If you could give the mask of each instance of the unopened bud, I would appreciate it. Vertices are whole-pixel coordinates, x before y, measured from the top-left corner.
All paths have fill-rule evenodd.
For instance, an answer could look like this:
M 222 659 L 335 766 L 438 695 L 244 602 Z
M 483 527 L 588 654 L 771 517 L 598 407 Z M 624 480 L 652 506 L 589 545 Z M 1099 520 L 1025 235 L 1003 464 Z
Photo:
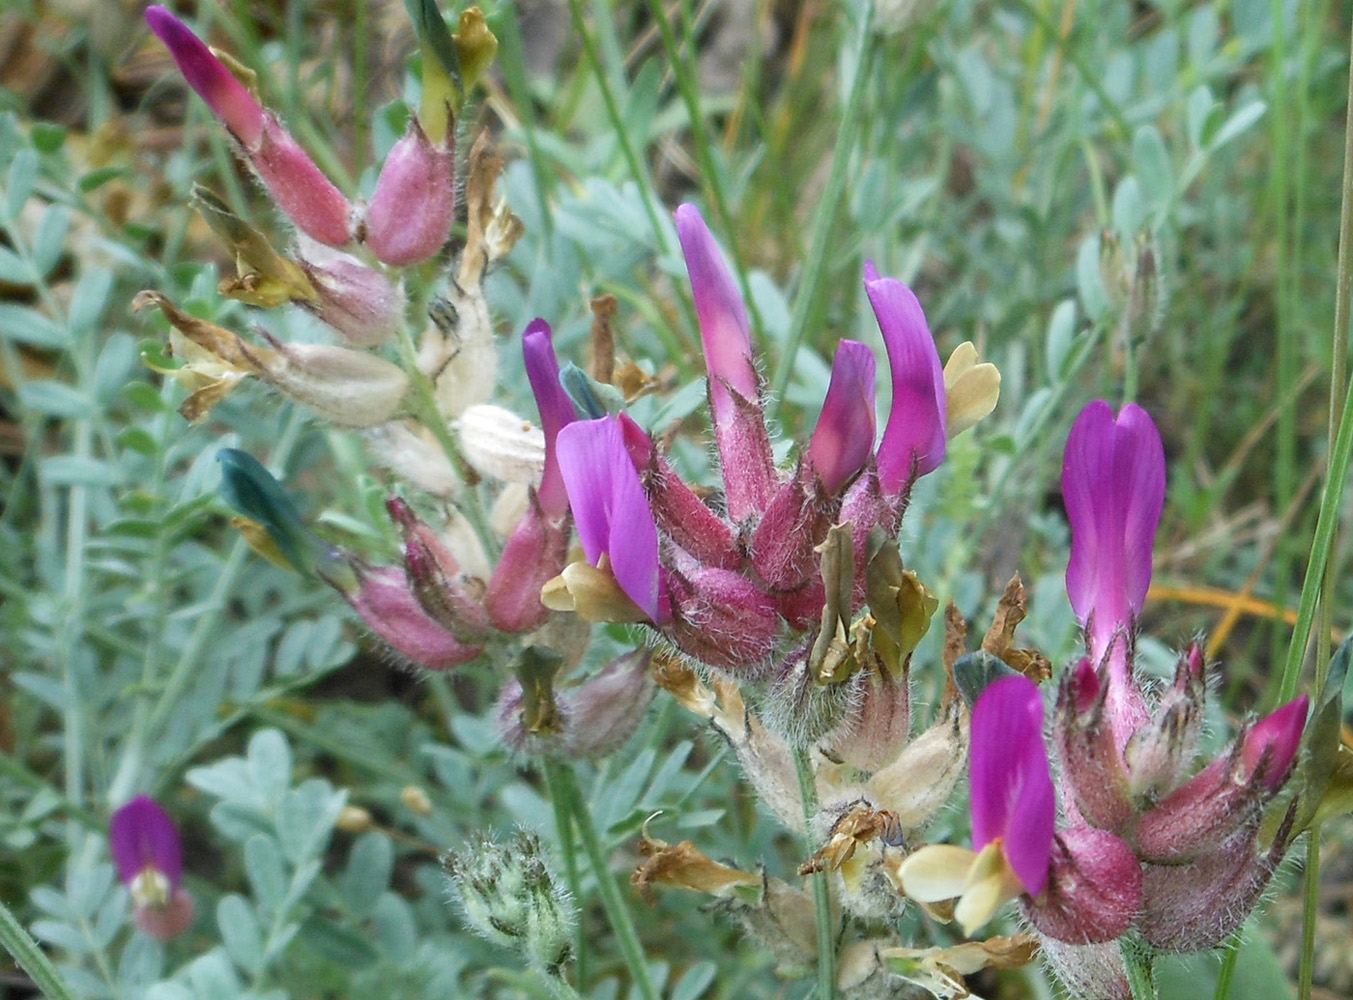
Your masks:
M 387 567 L 375 569 L 359 569 L 360 582 L 355 592 L 345 595 L 370 628 L 396 651 L 417 665 L 434 670 L 445 669 L 474 658 L 482 651 L 482 645 L 464 643 L 428 615 L 420 604 L 403 571 Z
M 667 576 L 674 620 L 664 632 L 675 645 L 698 660 L 748 678 L 763 674 L 770 665 L 770 659 L 782 623 L 773 599 L 745 577 L 732 571 L 706 567 L 693 567 L 688 573 L 669 572 Z
M 1087 827 L 1076 827 L 1062 831 L 1054 838 L 1047 887 L 1039 896 L 1025 907 L 1029 920 L 1044 934 L 1062 941 L 1085 943 L 1110 941 L 1125 933 L 1141 913 L 1143 895 L 1141 866 L 1130 847 L 1112 833 Z
M 346 805 L 341 809 L 335 825 L 337 829 L 349 833 L 364 833 L 373 826 L 373 817 L 367 809 L 358 806 Z
M 364 347 L 375 347 L 382 343 L 397 329 L 401 319 L 404 301 L 397 288 L 383 273 L 367 266 L 351 255 L 331 252 L 311 255 L 314 259 L 302 260 L 301 264 L 318 297 L 303 302 L 318 318 L 336 330 L 351 343 Z
M 405 134 L 391 149 L 383 166 L 367 211 L 363 230 L 365 243 L 382 262 L 395 266 L 416 264 L 434 255 L 447 240 L 455 210 L 455 160 L 453 135 L 448 134 L 445 144 L 434 145 L 415 119 Z
M 459 903 L 469 926 L 488 940 L 519 952 L 532 968 L 554 974 L 569 958 L 578 913 L 569 893 L 549 869 L 537 836 L 522 831 L 504 845 L 481 839 L 467 846 L 463 851 L 448 856 L 445 865 L 452 894 Z
M 540 627 L 548 618 L 551 610 L 542 601 L 542 588 L 564 569 L 568 554 L 569 522 L 567 517 L 557 520 L 547 517 L 534 497 L 528 509 L 507 541 L 486 590 L 483 603 L 490 620 L 496 628 L 506 632 L 525 632 Z
M 401 802 L 411 811 L 420 816 L 430 816 L 433 810 L 432 804 L 425 790 L 418 785 L 406 785 L 400 791 Z

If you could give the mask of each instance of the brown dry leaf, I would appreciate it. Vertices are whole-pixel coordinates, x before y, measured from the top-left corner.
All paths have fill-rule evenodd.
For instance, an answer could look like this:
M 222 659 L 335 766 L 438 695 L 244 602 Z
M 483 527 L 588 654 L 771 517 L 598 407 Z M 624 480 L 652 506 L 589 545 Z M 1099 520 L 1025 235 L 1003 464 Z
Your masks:
M 804 876 L 823 870 L 838 870 L 855 855 L 857 848 L 877 838 L 896 841 L 901 835 L 900 821 L 895 812 L 875 809 L 864 800 L 852 805 L 833 825 L 825 843 L 810 859 L 799 867 L 798 874 Z
M 592 360 L 590 373 L 593 379 L 603 384 L 611 384 L 615 373 L 615 338 L 613 321 L 618 311 L 618 305 L 616 297 L 610 293 L 592 297 L 589 305 L 592 313 L 591 334 Z
M 983 639 L 981 648 L 1003 660 L 1009 666 L 1038 683 L 1049 679 L 1053 670 L 1050 662 L 1039 650 L 1019 648 L 1014 645 L 1014 632 L 1019 623 L 1028 615 L 1028 596 L 1019 575 L 1015 574 L 1007 584 L 1000 600 L 991 626 Z
M 467 236 L 457 280 L 461 288 L 466 290 L 479 287 L 487 264 L 504 256 L 524 231 L 522 223 L 507 209 L 506 205 L 495 200 L 496 185 L 505 161 L 491 148 L 489 131 L 483 130 L 472 145 L 468 162 L 465 195 L 467 218 Z
M 761 886 L 762 877 L 712 860 L 697 848 L 692 841 L 686 840 L 674 845 L 650 838 L 645 832 L 638 845 L 640 853 L 646 860 L 637 867 L 631 878 L 631 883 L 637 887 L 642 897 L 652 906 L 655 902 L 653 884 L 674 886 L 726 898 L 737 886 Z
M 945 685 L 941 700 L 941 708 L 946 708 L 959 694 L 953 675 L 954 664 L 966 651 L 966 638 L 969 626 L 951 599 L 945 610 L 945 624 L 946 634 L 941 656 L 945 672 Z

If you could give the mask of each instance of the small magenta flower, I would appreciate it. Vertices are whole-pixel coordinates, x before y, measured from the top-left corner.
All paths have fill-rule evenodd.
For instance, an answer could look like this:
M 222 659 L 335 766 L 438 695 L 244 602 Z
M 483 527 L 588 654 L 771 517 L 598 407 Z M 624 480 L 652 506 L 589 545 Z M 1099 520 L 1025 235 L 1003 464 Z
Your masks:
M 996 679 L 979 697 L 972 711 L 970 764 L 972 824 L 974 851 L 947 845 L 928 846 L 909 856 L 900 869 L 906 894 L 926 903 L 958 897 L 955 917 L 968 935 L 988 921 L 1002 903 L 1025 894 L 1036 897 L 1047 887 L 1056 823 L 1056 799 L 1043 738 L 1043 703 L 1036 684 L 1021 675 Z
M 351 205 L 272 114 L 262 106 L 198 37 L 162 5 L 151 5 L 146 12 L 147 22 L 171 53 L 187 81 L 229 129 L 279 207 L 304 233 L 326 245 L 341 246 L 349 242 Z
M 377 181 L 365 218 L 364 241 L 382 262 L 396 266 L 405 266 L 422 262 L 437 252 L 447 240 L 455 213 L 455 157 L 453 139 L 439 145 L 431 142 L 415 118 L 404 135 L 390 150 Z
M 188 928 L 194 916 L 194 901 L 181 887 L 183 863 L 181 842 L 174 822 L 160 805 L 148 796 L 138 795 L 115 812 L 110 822 L 109 843 L 122 882 L 127 886 L 133 902 L 135 921 L 143 931 L 161 941 L 167 941 Z
M 979 696 L 972 712 L 970 766 L 973 841 L 978 852 L 946 845 L 925 846 L 906 859 L 900 872 L 906 894 L 926 903 L 957 897 L 954 915 L 968 935 L 986 922 L 1005 901 L 1021 897 L 1026 916 L 1045 934 L 1059 940 L 1082 943 L 1112 940 L 1127 930 L 1143 908 L 1141 866 L 1127 843 L 1108 831 L 1081 826 L 1057 832 L 1055 793 L 1043 738 L 1043 704 L 1037 686 L 1022 674 L 997 679 Z
M 829 385 L 820 416 L 807 449 L 806 461 L 821 481 L 823 492 L 830 496 L 837 494 L 867 463 L 872 452 L 875 428 L 874 398 L 875 380 L 875 358 L 866 344 L 851 340 L 841 340 L 838 345 Z
M 246 148 L 257 146 L 263 135 L 265 110 L 251 93 L 189 28 L 161 4 L 147 7 L 145 16 L 150 27 L 170 51 L 186 81 L 202 98 L 213 112 Z
M 1075 613 L 1086 630 L 1088 654 L 1096 666 L 1107 658 L 1109 673 L 1108 714 L 1120 748 L 1149 719 L 1145 703 L 1133 681 L 1130 654 L 1132 632 L 1150 584 L 1153 541 L 1163 508 L 1165 491 L 1165 458 L 1160 436 L 1149 415 L 1136 404 L 1126 404 L 1116 418 L 1107 402 L 1095 401 L 1086 406 L 1071 429 L 1065 452 L 1061 485 L 1073 537 L 1066 577 L 1067 589 Z
M 659 573 L 657 529 L 645 493 L 628 451 L 619 422 L 610 416 L 594 420 L 572 422 L 558 431 L 558 462 L 588 564 L 573 564 L 564 570 L 563 581 L 580 614 L 599 620 L 646 620 L 659 623 L 668 616 Z M 626 599 L 637 613 L 623 618 Z
M 946 395 L 943 370 L 925 315 L 914 293 L 897 279 L 880 277 L 871 261 L 865 265 L 865 286 L 881 330 L 890 364 L 893 394 L 890 413 L 878 451 L 877 462 L 879 483 L 887 496 L 904 495 L 916 478 L 933 471 L 942 463 L 946 449 Z
M 729 515 L 735 523 L 764 510 L 778 482 L 761 403 L 759 381 L 753 355 L 746 309 L 731 271 L 697 208 L 685 203 L 675 213 L 677 231 L 684 254 L 699 321 L 709 377 L 710 406 L 725 485 Z

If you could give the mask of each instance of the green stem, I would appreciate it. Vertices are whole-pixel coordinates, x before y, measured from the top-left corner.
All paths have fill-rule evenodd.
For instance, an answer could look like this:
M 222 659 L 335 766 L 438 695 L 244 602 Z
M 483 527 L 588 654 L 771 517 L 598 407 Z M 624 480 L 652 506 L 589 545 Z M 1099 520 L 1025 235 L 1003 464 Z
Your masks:
M 615 137 L 631 174 L 637 185 L 657 243 L 667 254 L 675 254 L 675 249 L 668 242 L 666 229 L 662 225 L 652 192 L 652 186 L 632 144 L 613 89 L 601 60 L 594 37 L 587 28 L 582 9 L 581 0 L 569 0 L 569 7 L 575 29 L 582 43 L 584 54 L 593 72 Z
M 791 318 L 789 335 L 778 363 L 770 396 L 767 402 L 768 417 L 773 419 L 787 389 L 794 367 L 795 357 L 804 339 L 809 322 L 815 313 L 827 252 L 836 230 L 832 223 L 844 192 L 846 171 L 849 164 L 860 119 L 863 99 L 877 46 L 877 36 L 873 29 L 874 5 L 867 3 L 860 26 L 856 72 L 851 82 L 845 110 L 833 152 L 827 181 L 812 220 L 813 239 L 804 267 Z
M 50 960 L 6 906 L 0 901 L 0 945 L 13 956 L 20 968 L 25 971 L 47 1000 L 75 1000 L 75 995 L 65 983 Z
M 1344 388 L 1344 401 L 1338 421 L 1338 431 L 1329 455 L 1328 470 L 1309 561 L 1299 604 L 1297 621 L 1282 672 L 1278 698 L 1279 705 L 1295 697 L 1314 620 L 1317 605 L 1333 545 L 1353 446 L 1353 383 Z M 1340 230 L 1335 294 L 1334 343 L 1347 339 L 1350 316 L 1350 292 L 1353 287 L 1353 74 L 1351 70 L 1349 80 L 1349 100 L 1346 116 Z
M 1218 976 L 1217 986 L 1214 995 L 1214 1000 L 1227 1000 L 1234 974 L 1242 937 L 1241 929 L 1237 929 L 1229 937 L 1224 946 L 1224 952 Z
M 565 868 L 565 875 L 574 898 L 579 900 L 582 896 L 581 880 L 571 818 L 566 796 L 558 794 L 553 779 L 553 770 L 547 767 L 547 778 L 550 788 L 558 841 Z M 579 921 L 576 931 L 575 966 L 579 990 L 585 990 L 587 981 L 587 937 L 583 923 Z
M 835 936 L 831 914 L 828 875 L 825 870 L 817 870 L 812 877 L 818 949 L 818 1000 L 832 1000 L 835 994 L 836 975 L 835 964 Z M 812 849 L 811 830 L 817 811 L 817 796 L 813 767 L 807 750 L 796 747 L 793 752 L 796 773 L 805 823 L 805 836 L 808 848 Z
M 1152 950 L 1134 935 L 1129 935 L 1120 939 L 1120 947 L 1126 969 L 1133 1000 L 1158 1000 L 1153 967 L 1154 957 Z
M 607 857 L 573 770 L 568 766 L 547 760 L 544 765 L 547 781 L 552 797 L 562 800 L 570 813 L 596 879 L 601 900 L 627 966 L 640 995 L 645 1000 L 660 1000 L 660 995 L 652 979 L 644 952 L 629 911 L 610 871 Z

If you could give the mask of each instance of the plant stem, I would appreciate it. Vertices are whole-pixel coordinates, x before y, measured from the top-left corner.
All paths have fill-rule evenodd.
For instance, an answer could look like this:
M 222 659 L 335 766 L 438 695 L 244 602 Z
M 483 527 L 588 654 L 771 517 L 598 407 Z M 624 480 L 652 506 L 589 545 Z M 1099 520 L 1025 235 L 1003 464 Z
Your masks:
M 555 768 L 547 763 L 546 776 L 554 812 L 558 841 L 565 867 L 565 875 L 574 898 L 582 898 L 581 879 L 573 834 L 572 822 L 566 795 L 560 793 L 555 778 Z M 579 990 L 585 990 L 587 979 L 587 936 L 581 920 L 576 931 L 575 966 Z
M 1158 1000 L 1153 968 L 1154 952 L 1134 935 L 1130 934 L 1120 939 L 1120 947 L 1127 973 L 1129 983 L 1134 1000 Z
M 2 901 L 0 904 L 0 945 L 13 956 L 19 967 L 27 973 L 47 1000 L 75 1000 L 75 995 L 62 979 L 50 960 Z
M 547 760 L 544 765 L 551 794 L 562 799 L 571 813 L 581 842 L 595 875 L 601 900 L 635 985 L 644 1000 L 660 1000 L 660 995 L 651 977 L 644 952 L 629 911 L 610 871 L 605 851 L 593 823 L 591 815 L 571 767 Z
M 837 229 L 832 224 L 845 187 L 845 174 L 853 151 L 855 135 L 859 125 L 865 90 L 877 45 L 877 36 L 873 29 L 874 7 L 870 2 L 865 7 L 859 33 L 857 64 L 833 153 L 827 181 L 812 220 L 813 239 L 804 266 L 791 317 L 789 334 L 777 366 L 771 392 L 767 402 L 768 417 L 774 418 L 780 401 L 784 396 L 793 372 L 795 357 L 804 339 L 807 327 L 814 314 L 828 248 Z
M 835 966 L 835 937 L 830 908 L 830 897 L 827 871 L 819 870 L 812 875 L 818 950 L 818 1000 L 832 1000 L 835 994 L 836 971 Z M 805 837 L 808 847 L 812 849 L 811 826 L 817 811 L 817 799 L 814 773 L 808 750 L 796 747 L 793 752 L 796 773 L 805 823 Z

